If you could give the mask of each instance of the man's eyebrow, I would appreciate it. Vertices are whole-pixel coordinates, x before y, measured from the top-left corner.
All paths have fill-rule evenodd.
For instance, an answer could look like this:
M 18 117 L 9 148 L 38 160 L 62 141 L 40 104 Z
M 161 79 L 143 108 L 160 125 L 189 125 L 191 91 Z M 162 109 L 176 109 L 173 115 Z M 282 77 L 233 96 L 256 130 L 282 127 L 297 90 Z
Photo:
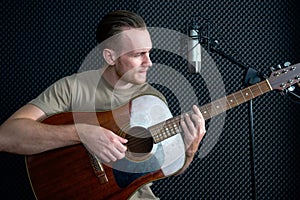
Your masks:
M 152 48 L 150 49 L 141 49 L 133 50 L 125 54 L 135 54 L 144 53 L 148 53 L 149 51 L 149 54 L 152 50 Z
M 137 53 L 150 52 L 152 51 L 152 47 L 150 50 L 150 48 L 148 49 L 140 49 L 132 51 L 132 52 Z

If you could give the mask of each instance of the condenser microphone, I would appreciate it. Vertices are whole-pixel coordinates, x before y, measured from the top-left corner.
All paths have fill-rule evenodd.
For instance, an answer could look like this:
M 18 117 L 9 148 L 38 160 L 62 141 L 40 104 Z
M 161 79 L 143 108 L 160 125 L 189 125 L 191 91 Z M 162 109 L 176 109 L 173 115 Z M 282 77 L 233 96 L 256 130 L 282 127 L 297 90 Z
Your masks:
M 187 52 L 188 68 L 190 73 L 200 73 L 201 71 L 201 50 L 199 30 L 198 30 L 196 25 L 194 25 L 188 28 L 188 32 L 189 38 L 188 36 Z

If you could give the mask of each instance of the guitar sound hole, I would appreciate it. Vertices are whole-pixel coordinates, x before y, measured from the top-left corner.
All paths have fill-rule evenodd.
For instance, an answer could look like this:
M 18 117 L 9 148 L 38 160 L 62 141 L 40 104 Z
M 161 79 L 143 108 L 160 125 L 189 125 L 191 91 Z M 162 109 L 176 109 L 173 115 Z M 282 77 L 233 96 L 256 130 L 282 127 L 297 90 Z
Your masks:
M 127 157 L 129 157 L 131 159 L 136 160 L 145 159 L 145 157 L 149 157 L 148 156 L 151 151 L 153 147 L 153 139 L 150 132 L 146 129 L 142 127 L 133 127 L 128 131 L 126 135 L 126 139 L 128 140 L 127 145 Z

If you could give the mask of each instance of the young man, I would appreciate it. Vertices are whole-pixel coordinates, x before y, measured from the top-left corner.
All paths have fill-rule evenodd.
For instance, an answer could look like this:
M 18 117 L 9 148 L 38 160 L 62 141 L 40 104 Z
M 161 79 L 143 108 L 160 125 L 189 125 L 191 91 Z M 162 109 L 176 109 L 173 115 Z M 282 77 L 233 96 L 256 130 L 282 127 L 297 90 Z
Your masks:
M 126 145 L 127 140 L 117 135 L 108 129 L 98 126 L 80 123 L 75 125 L 50 125 L 39 122 L 48 116 L 58 113 L 70 111 L 100 111 L 111 110 L 127 103 L 133 98 L 145 94 L 150 94 L 165 100 L 162 94 L 149 85 L 146 81 L 147 71 L 152 65 L 149 55 L 152 45 L 151 40 L 144 21 L 140 16 L 134 13 L 126 11 L 116 11 L 105 15 L 99 24 L 97 31 L 97 42 L 102 45 L 102 49 L 103 57 L 107 65 L 98 70 L 85 72 L 66 77 L 56 82 L 36 98 L 15 112 L 5 123 L 1 125 L 0 134 L 0 151 L 29 155 L 40 153 L 49 150 L 76 144 L 81 143 L 94 154 L 103 162 L 114 162 L 123 158 L 127 149 Z M 195 105 L 193 108 L 194 114 L 185 116 L 181 122 L 181 126 L 184 133 L 184 140 L 186 147 L 186 161 L 183 167 L 179 173 L 183 172 L 191 162 L 200 142 L 204 135 L 205 131 L 205 122 L 198 108 Z M 145 198 L 156 198 L 151 191 L 148 185 L 140 188 L 136 194 L 132 196 L 132 199 Z M 92 98 L 95 103 L 89 104 Z

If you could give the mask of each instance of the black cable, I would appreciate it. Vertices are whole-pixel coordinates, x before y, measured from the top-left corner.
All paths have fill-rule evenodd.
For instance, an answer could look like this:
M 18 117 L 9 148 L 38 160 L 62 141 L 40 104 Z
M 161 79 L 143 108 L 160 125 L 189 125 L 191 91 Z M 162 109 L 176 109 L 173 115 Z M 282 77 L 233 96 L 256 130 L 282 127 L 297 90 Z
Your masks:
M 252 191 L 252 195 L 254 200 L 258 199 L 257 198 L 256 183 L 256 175 L 255 158 L 255 154 L 254 149 L 255 151 L 254 134 L 254 130 L 253 113 L 253 107 L 252 100 L 250 100 L 249 105 L 249 116 L 250 128 L 249 133 L 250 151 L 251 169 L 252 175 L 251 173 L 251 177 L 252 181 L 251 180 L 253 190 Z

